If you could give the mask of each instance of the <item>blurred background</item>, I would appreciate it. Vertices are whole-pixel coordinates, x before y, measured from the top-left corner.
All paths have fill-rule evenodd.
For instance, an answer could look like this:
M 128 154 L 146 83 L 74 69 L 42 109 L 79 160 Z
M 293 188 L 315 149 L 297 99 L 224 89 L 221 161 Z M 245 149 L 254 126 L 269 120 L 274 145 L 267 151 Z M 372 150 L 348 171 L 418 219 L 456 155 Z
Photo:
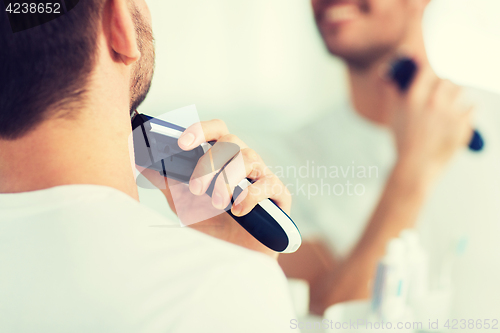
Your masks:
M 151 91 L 140 112 L 157 115 L 189 105 L 195 104 L 202 120 L 221 118 L 228 124 L 229 129 L 248 142 L 250 133 L 291 131 L 309 121 L 333 109 L 346 98 L 347 92 L 343 65 L 327 54 L 315 29 L 309 0 L 258 0 L 246 1 L 224 0 L 185 0 L 179 1 L 147 0 L 152 13 L 157 55 L 156 73 Z M 432 65 L 441 77 L 450 79 L 462 85 L 473 86 L 500 93 L 500 26 L 500 0 L 432 0 L 425 17 L 425 39 Z M 168 216 L 173 216 L 162 194 L 154 190 L 140 190 L 142 202 Z

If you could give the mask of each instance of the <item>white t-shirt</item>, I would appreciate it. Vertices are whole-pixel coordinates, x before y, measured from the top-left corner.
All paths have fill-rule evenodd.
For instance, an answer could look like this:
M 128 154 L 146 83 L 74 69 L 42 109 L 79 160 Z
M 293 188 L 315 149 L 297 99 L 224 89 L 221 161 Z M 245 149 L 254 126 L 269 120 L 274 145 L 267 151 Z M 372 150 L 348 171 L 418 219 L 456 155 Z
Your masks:
M 326 238 L 336 253 L 345 256 L 357 242 L 378 202 L 396 159 L 394 140 L 389 130 L 368 121 L 356 113 L 349 103 L 345 103 L 344 107 L 334 110 L 286 136 L 275 137 L 263 136 L 253 144 L 278 176 L 282 177 L 293 195 L 292 217 L 305 237 L 317 235 Z M 451 258 L 453 269 L 453 283 L 456 289 L 453 313 L 457 319 L 478 319 L 500 313 L 500 244 L 500 97 L 494 94 L 467 88 L 466 97 L 476 104 L 475 124 L 485 140 L 485 150 L 477 154 L 464 149 L 456 156 L 435 186 L 422 211 L 417 226 L 425 248 L 430 255 L 431 283 L 435 283 L 441 276 Z
M 174 227 L 169 221 L 117 190 L 105 187 L 89 185 L 70 185 L 22 194 L 0 194 L 0 332 L 221 332 L 290 332 L 290 321 L 294 316 L 284 275 L 275 261 L 266 256 L 210 237 L 188 228 Z

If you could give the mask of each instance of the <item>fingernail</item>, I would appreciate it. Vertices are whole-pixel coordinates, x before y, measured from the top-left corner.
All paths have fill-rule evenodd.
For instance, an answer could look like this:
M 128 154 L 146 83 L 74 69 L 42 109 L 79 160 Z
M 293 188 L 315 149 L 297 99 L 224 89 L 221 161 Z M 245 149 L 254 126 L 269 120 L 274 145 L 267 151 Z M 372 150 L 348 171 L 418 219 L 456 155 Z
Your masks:
M 200 195 L 202 194 L 203 186 L 202 182 L 198 179 L 192 179 L 190 182 L 189 187 L 191 192 L 196 195 Z
M 221 195 L 216 192 L 215 192 L 212 197 L 212 202 L 215 208 L 220 209 L 224 209 L 223 204 L 223 199 Z
M 185 147 L 189 147 L 193 144 L 195 140 L 195 136 L 191 133 L 186 133 L 182 134 L 177 143 Z
M 232 211 L 233 215 L 240 216 L 241 213 L 243 209 L 243 206 L 240 204 L 234 204 L 232 208 Z

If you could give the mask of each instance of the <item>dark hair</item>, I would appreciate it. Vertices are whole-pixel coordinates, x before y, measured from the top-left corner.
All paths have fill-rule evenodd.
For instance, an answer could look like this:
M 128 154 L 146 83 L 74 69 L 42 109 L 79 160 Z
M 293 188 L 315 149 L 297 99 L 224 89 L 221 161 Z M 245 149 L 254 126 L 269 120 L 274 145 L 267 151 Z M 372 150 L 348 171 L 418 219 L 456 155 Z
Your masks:
M 97 41 L 97 33 L 103 7 L 104 0 L 83 0 L 78 3 L 75 8 L 59 18 L 44 24 L 21 32 L 13 33 L 5 12 L 0 13 L 0 139 L 14 140 L 21 137 L 50 117 L 75 116 L 70 110 L 84 102 L 88 78 L 95 64 Z

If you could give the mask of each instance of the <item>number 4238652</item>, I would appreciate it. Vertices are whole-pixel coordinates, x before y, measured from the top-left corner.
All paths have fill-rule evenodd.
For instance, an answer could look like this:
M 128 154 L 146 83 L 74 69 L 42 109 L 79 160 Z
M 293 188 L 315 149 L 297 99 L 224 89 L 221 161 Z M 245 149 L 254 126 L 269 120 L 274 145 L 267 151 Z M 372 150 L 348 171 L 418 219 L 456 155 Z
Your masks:
M 451 320 L 449 319 L 445 322 L 444 327 L 451 330 L 458 329 L 471 329 L 480 330 L 482 329 L 487 330 L 491 329 L 494 330 L 498 330 L 498 319 L 483 319 L 485 320 L 480 319 L 476 320 L 472 319 L 467 320 L 463 319 L 461 320 L 455 319 Z
M 37 3 L 39 4 L 33 3 L 9 3 L 5 11 L 11 14 L 50 14 L 61 14 L 61 3 Z

